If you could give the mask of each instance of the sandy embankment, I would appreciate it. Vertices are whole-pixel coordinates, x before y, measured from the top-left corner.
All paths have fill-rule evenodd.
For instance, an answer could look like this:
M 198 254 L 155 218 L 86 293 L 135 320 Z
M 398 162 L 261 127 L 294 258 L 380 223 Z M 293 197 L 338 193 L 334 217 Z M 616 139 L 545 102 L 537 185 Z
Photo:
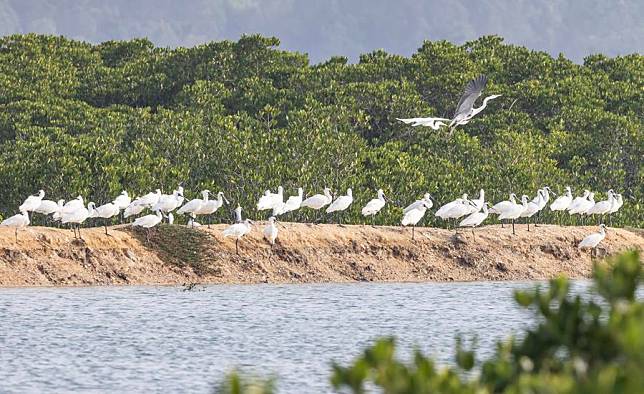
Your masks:
M 415 241 L 410 239 L 411 230 L 395 227 L 317 225 L 286 223 L 280 229 L 279 243 L 272 250 L 260 235 L 264 223 L 258 223 L 248 237 L 240 241 L 240 255 L 235 255 L 235 241 L 221 237 L 222 225 L 194 230 L 179 226 L 162 226 L 147 244 L 144 231 L 133 231 L 128 227 L 111 227 L 109 237 L 99 228 L 82 230 L 84 241 L 74 240 L 71 231 L 51 228 L 31 227 L 20 231 L 17 244 L 12 229 L 0 228 L 0 286 L 55 286 L 78 285 L 217 283 L 291 283 L 373 281 L 531 280 L 552 278 L 562 273 L 575 279 L 590 276 L 592 265 L 588 252 L 577 251 L 576 245 L 587 234 L 596 231 L 596 227 L 574 227 L 542 226 L 528 233 L 522 224 L 515 237 L 507 227 L 489 226 L 476 230 L 476 239 L 468 230 L 457 236 L 452 231 L 430 228 L 417 229 Z M 624 229 L 610 229 L 602 245 L 608 255 L 630 248 L 644 249 L 644 236 Z

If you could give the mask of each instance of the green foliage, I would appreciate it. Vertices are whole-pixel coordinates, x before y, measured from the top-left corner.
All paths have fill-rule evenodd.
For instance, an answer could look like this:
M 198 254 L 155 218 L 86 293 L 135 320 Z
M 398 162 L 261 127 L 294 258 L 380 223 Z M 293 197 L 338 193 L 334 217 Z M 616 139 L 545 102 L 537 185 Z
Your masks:
M 591 298 L 569 294 L 569 282 L 563 277 L 551 281 L 548 289 L 537 288 L 532 291 L 520 291 L 515 294 L 516 301 L 522 307 L 531 309 L 536 315 L 537 326 L 506 342 L 498 343 L 496 352 L 490 359 L 478 364 L 481 373 L 469 375 L 462 374 L 476 365 L 473 351 L 464 349 L 460 340 L 457 341 L 456 368 L 439 368 L 419 351 L 415 351 L 411 363 L 405 363 L 395 359 L 395 344 L 393 339 L 383 339 L 370 346 L 349 368 L 334 364 L 331 381 L 335 388 L 345 388 L 354 393 L 364 393 L 367 381 L 383 389 L 383 393 L 491 393 L 495 392 L 518 393 L 640 393 L 644 387 L 644 376 L 641 369 L 644 364 L 644 302 L 635 298 L 635 292 L 643 280 L 640 253 L 633 250 L 604 263 L 596 263 L 594 270 L 595 293 Z
M 256 35 L 244 36 L 238 41 L 214 42 L 190 48 L 156 48 L 149 40 L 111 41 L 96 45 L 52 36 L 29 34 L 0 38 L 0 191 L 0 217 L 13 213 L 25 196 L 43 188 L 50 198 L 72 198 L 79 194 L 99 204 L 108 201 L 124 189 L 136 196 L 158 188 L 168 192 L 183 180 L 188 199 L 204 188 L 224 191 L 253 216 L 251 208 L 264 189 L 285 185 L 287 194 L 294 194 L 301 185 L 310 196 L 328 185 L 337 195 L 352 187 L 356 201 L 343 220 L 361 223 L 360 206 L 375 197 L 375 190 L 382 187 L 393 202 L 375 219 L 382 224 L 398 224 L 401 207 L 430 191 L 440 203 L 485 188 L 489 200 L 505 199 L 509 192 L 532 194 L 545 184 L 560 192 L 567 184 L 577 191 L 587 188 L 602 192 L 610 188 L 623 193 L 626 201 L 615 222 L 643 227 L 644 155 L 642 78 L 644 62 L 640 54 L 613 58 L 593 54 L 582 65 L 503 42 L 501 37 L 487 36 L 460 46 L 444 41 L 427 41 L 409 58 L 377 51 L 363 55 L 355 65 L 340 56 L 311 67 L 305 55 L 278 49 L 279 40 Z M 465 82 L 481 72 L 491 77 L 487 92 L 504 94 L 449 139 L 446 132 L 406 126 L 394 118 L 418 116 L 451 116 Z M 302 219 L 312 219 L 312 213 L 302 212 Z M 442 225 L 429 216 L 427 224 Z
M 271 379 L 267 380 L 257 379 L 253 379 L 243 376 L 236 372 L 232 372 L 226 376 L 226 378 L 215 388 L 214 393 L 217 394 L 271 394 L 275 392 L 274 385 L 274 381 Z

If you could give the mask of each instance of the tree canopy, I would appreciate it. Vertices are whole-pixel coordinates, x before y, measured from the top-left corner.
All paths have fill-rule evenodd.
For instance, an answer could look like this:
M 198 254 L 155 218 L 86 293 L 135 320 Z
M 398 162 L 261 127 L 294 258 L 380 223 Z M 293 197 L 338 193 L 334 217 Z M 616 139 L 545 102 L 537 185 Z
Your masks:
M 360 205 L 372 198 L 379 187 L 399 203 L 411 202 L 429 190 L 439 202 L 450 200 L 464 192 L 474 194 L 483 187 L 491 200 L 505 199 L 509 192 L 532 194 L 545 184 L 560 192 L 568 184 L 577 192 L 587 188 L 598 191 L 597 200 L 610 188 L 623 193 L 626 201 L 620 215 L 621 223 L 642 226 L 644 136 L 642 132 L 644 57 L 637 54 L 622 57 L 588 56 L 581 66 L 567 59 L 504 43 L 502 37 L 486 36 L 459 46 L 445 41 L 427 41 L 409 58 L 378 51 L 362 55 L 356 65 L 339 56 L 313 66 L 304 54 L 280 50 L 278 38 L 245 35 L 238 41 L 213 42 L 189 48 L 158 48 L 146 39 L 106 42 L 96 45 L 54 36 L 29 34 L 5 36 L 0 43 L 0 215 L 13 214 L 24 197 L 42 188 L 53 198 L 72 198 L 79 194 L 98 203 L 110 200 L 124 188 L 136 195 L 157 188 L 170 190 L 183 180 L 189 197 L 204 188 L 226 191 L 247 210 L 265 189 L 284 185 L 289 193 L 301 186 L 311 195 L 327 185 L 339 193 L 352 186 L 357 200 L 346 219 L 359 222 Z M 451 115 L 467 80 L 484 73 L 490 79 L 486 92 L 504 95 L 450 138 L 445 131 L 411 127 L 394 120 L 398 117 Z M 401 209 L 390 204 L 377 219 L 381 223 L 398 223 Z

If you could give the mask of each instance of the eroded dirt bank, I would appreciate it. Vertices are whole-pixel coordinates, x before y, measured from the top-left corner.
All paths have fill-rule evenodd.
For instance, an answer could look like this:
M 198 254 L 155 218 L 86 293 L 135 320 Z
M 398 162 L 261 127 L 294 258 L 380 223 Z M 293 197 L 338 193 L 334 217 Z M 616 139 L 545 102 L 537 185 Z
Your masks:
M 83 241 L 74 240 L 71 230 L 36 227 L 21 230 L 16 243 L 13 229 L 0 228 L 0 286 L 38 286 L 211 283 L 285 283 L 375 281 L 530 280 L 551 278 L 561 273 L 574 278 L 589 277 L 592 265 L 588 252 L 577 251 L 576 245 L 587 234 L 596 231 L 596 227 L 572 227 L 542 226 L 528 233 L 522 225 L 515 237 L 508 228 L 493 225 L 478 229 L 474 240 L 469 230 L 457 235 L 452 231 L 430 228 L 416 229 L 416 240 L 411 241 L 411 230 L 397 227 L 347 226 L 286 223 L 280 229 L 279 242 L 272 250 L 260 235 L 265 223 L 257 223 L 250 235 L 240 241 L 240 255 L 235 255 L 235 240 L 222 238 L 221 231 L 226 225 L 216 225 L 211 228 L 189 229 L 182 226 L 164 226 L 153 232 L 149 243 L 144 231 L 123 226 L 110 228 L 107 236 L 102 228 L 83 229 Z M 629 248 L 644 249 L 644 236 L 633 231 L 611 228 L 602 245 L 607 255 Z

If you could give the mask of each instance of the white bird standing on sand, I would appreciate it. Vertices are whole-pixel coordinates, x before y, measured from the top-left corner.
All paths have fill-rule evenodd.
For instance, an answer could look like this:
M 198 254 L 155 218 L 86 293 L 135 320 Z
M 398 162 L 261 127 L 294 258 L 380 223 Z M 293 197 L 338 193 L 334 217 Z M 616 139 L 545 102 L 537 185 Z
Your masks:
M 301 207 L 307 207 L 313 209 L 318 210 L 331 203 L 332 199 L 331 192 L 330 194 L 330 189 L 325 187 L 323 193 L 325 194 L 316 194 L 306 199 L 301 203 Z
M 114 203 L 108 203 L 95 208 L 91 216 L 93 218 L 100 218 L 104 219 L 105 234 L 108 235 L 107 226 L 107 220 L 120 214 L 120 208 Z
M 596 256 L 596 249 L 598 245 L 605 237 L 606 233 L 605 228 L 607 227 L 603 224 L 600 224 L 600 230 L 598 233 L 594 233 L 587 236 L 579 243 L 578 248 L 581 249 L 591 249 L 591 258 L 594 251 Z
M 473 212 L 475 207 L 473 202 L 469 200 L 465 199 L 458 203 L 457 203 L 451 207 L 448 212 L 442 215 L 445 220 L 454 219 L 455 222 L 460 218 Z M 457 229 L 456 223 L 454 223 L 454 228 Z
M 90 202 L 86 209 L 84 206 L 76 207 L 76 209 L 70 210 L 72 209 L 67 210 L 63 209 L 61 221 L 64 224 L 70 223 L 70 225 L 76 224 L 76 228 L 76 229 L 72 226 L 72 229 L 74 229 L 74 235 L 76 239 L 76 230 L 78 228 L 78 238 L 82 239 L 80 230 L 81 228 L 81 224 L 89 217 L 93 214 L 95 205 L 93 202 Z
M 525 208 L 519 217 L 526 218 L 526 223 L 528 227 L 529 232 L 529 219 L 535 215 L 539 211 L 542 206 L 543 198 L 543 191 L 539 188 L 536 198 L 526 204 L 525 203 Z M 527 196 L 526 199 L 527 202 Z
M 327 207 L 326 213 L 341 212 L 345 211 L 353 202 L 352 192 L 352 188 L 347 188 L 346 195 L 340 196 Z
M 21 212 L 27 212 L 36 210 L 40 206 L 41 202 L 45 195 L 45 193 L 43 190 L 39 190 L 38 195 L 34 195 L 28 196 L 26 200 L 20 205 L 19 210 Z
M 595 203 L 586 213 L 588 215 L 601 215 L 600 222 L 604 215 L 610 213 L 611 209 L 612 209 L 616 202 L 614 192 L 611 188 L 607 193 L 607 200 L 603 200 Z
M 444 220 L 448 219 L 447 218 L 447 213 L 454 207 L 458 205 L 463 203 L 463 201 L 468 201 L 468 196 L 467 194 L 463 194 L 461 198 L 458 198 L 442 206 L 436 211 L 434 215 Z
M 425 193 L 422 199 L 418 200 L 417 200 L 409 205 L 403 209 L 403 215 L 407 214 L 409 211 L 420 208 L 423 205 L 425 205 L 425 209 L 431 209 L 433 206 L 433 202 L 430 193 Z
M 592 192 L 588 195 L 588 199 L 584 201 L 581 201 L 575 212 L 576 213 L 580 214 L 582 217 L 582 222 L 584 221 L 583 216 L 584 215 L 595 205 L 594 196 L 595 194 L 596 193 Z
M 179 190 L 174 190 L 172 194 L 168 195 L 166 194 L 162 194 L 155 205 L 151 207 L 152 211 L 156 211 L 158 210 L 162 212 L 162 214 L 171 212 L 179 207 L 183 201 L 183 193 Z
M 268 221 L 268 223 L 264 229 L 263 232 L 265 239 L 273 246 L 278 235 L 278 229 L 276 225 L 276 218 L 273 216 L 271 216 Z
M 570 215 L 577 213 L 579 207 L 584 204 L 587 200 L 587 199 L 591 192 L 589 190 L 585 190 L 582 196 L 577 197 L 573 199 L 571 203 L 567 209 Z
M 137 198 L 131 202 L 125 209 L 123 215 L 124 218 L 127 218 L 131 216 L 135 216 L 141 213 L 146 207 L 145 205 L 139 203 L 140 199 Z
M 482 222 L 486 220 L 489 214 L 488 211 L 488 203 L 484 203 L 480 211 L 472 213 L 464 219 L 459 223 L 459 227 L 471 227 L 472 231 L 473 238 L 475 237 L 474 232 L 474 227 L 479 226 Z
M 558 197 L 550 206 L 550 211 L 564 211 L 568 209 L 572 203 L 573 199 L 571 189 L 568 185 L 565 189 L 566 193 Z
M 75 199 L 71 200 L 64 204 L 62 211 L 61 209 L 61 214 L 69 214 L 74 212 L 75 211 L 84 207 L 84 202 L 83 198 L 79 194 Z
M 60 200 L 56 202 L 49 200 L 42 200 L 37 208 L 33 210 L 33 212 L 45 215 L 49 215 L 54 213 L 60 209 L 64 203 L 64 200 Z
M 163 217 L 161 211 L 157 210 L 155 214 L 151 214 L 140 217 L 135 220 L 132 224 L 133 227 L 138 226 L 142 227 L 146 229 L 146 239 L 149 244 L 150 240 L 150 229 L 156 226 L 161 222 Z
M 386 202 L 384 192 L 382 189 L 378 189 L 377 194 L 377 198 L 371 200 L 363 207 L 361 211 L 362 215 L 366 217 L 371 216 L 373 221 L 373 217 L 385 206 Z
M 270 193 L 270 191 L 265 192 L 265 193 L 259 200 L 257 204 L 257 211 L 264 210 L 273 209 L 280 206 L 283 202 L 283 187 L 278 185 L 278 189 L 277 193 Z
M 412 225 L 412 240 L 414 240 L 415 234 L 415 227 L 418 222 L 423 218 L 427 210 L 431 207 L 425 199 L 419 200 L 421 204 L 412 209 L 408 210 L 403 216 L 401 223 L 404 226 Z M 428 201 L 431 203 L 431 200 Z
M 616 213 L 623 205 L 623 199 L 622 194 L 618 193 L 616 194 L 615 195 L 615 202 L 609 213 L 609 221 L 610 221 L 609 225 L 612 226 L 612 214 Z
M 197 210 L 193 212 L 196 215 L 211 215 L 215 213 L 219 208 L 223 206 L 225 200 L 226 203 L 229 204 L 228 200 L 225 198 L 224 193 L 220 191 L 217 195 L 217 199 L 211 200 L 205 200 L 201 206 Z M 210 223 L 211 221 L 209 217 L 208 222 L 208 228 L 210 228 Z
M 0 226 L 5 227 L 15 227 L 15 234 L 16 242 L 18 242 L 18 229 L 26 227 L 30 224 L 29 216 L 28 215 L 28 211 L 24 210 L 19 214 L 17 214 L 6 219 L 0 222 Z
M 208 198 L 210 191 L 208 190 L 203 190 L 201 193 L 203 198 L 201 199 L 197 198 L 193 199 L 188 202 L 177 211 L 178 214 L 193 213 L 197 216 L 197 213 L 204 203 L 208 202 Z
M 156 189 L 156 191 L 155 192 L 151 192 L 143 196 L 138 199 L 138 204 L 143 206 L 146 208 L 152 208 L 159 200 L 162 194 L 160 189 Z
M 113 201 L 113 203 L 120 209 L 118 210 L 123 210 L 127 208 L 130 204 L 131 203 L 131 199 L 129 196 L 127 191 L 123 190 L 120 195 L 116 197 Z
M 249 218 L 241 222 L 236 223 L 226 228 L 223 232 L 224 237 L 235 237 L 236 254 L 240 255 L 239 254 L 238 243 L 240 239 L 251 231 L 253 222 Z
M 499 220 L 503 220 L 510 219 L 512 223 L 512 230 L 515 235 L 515 220 L 518 219 L 527 207 L 527 196 L 523 195 L 521 199 L 522 201 L 522 205 L 514 203 L 510 204 L 504 206 L 498 217 Z
M 470 200 L 471 203 L 469 209 L 469 213 L 479 212 L 485 203 L 485 193 L 483 189 L 480 189 L 479 196 L 479 198 Z
M 62 211 L 64 207 L 65 200 L 64 199 L 60 199 L 57 204 L 57 208 L 56 211 L 54 211 L 52 215 L 52 219 L 54 222 L 59 221 L 62 219 Z
M 298 191 L 298 195 L 290 196 L 281 208 L 279 215 L 284 214 L 299 209 L 303 201 L 303 188 L 299 186 Z

